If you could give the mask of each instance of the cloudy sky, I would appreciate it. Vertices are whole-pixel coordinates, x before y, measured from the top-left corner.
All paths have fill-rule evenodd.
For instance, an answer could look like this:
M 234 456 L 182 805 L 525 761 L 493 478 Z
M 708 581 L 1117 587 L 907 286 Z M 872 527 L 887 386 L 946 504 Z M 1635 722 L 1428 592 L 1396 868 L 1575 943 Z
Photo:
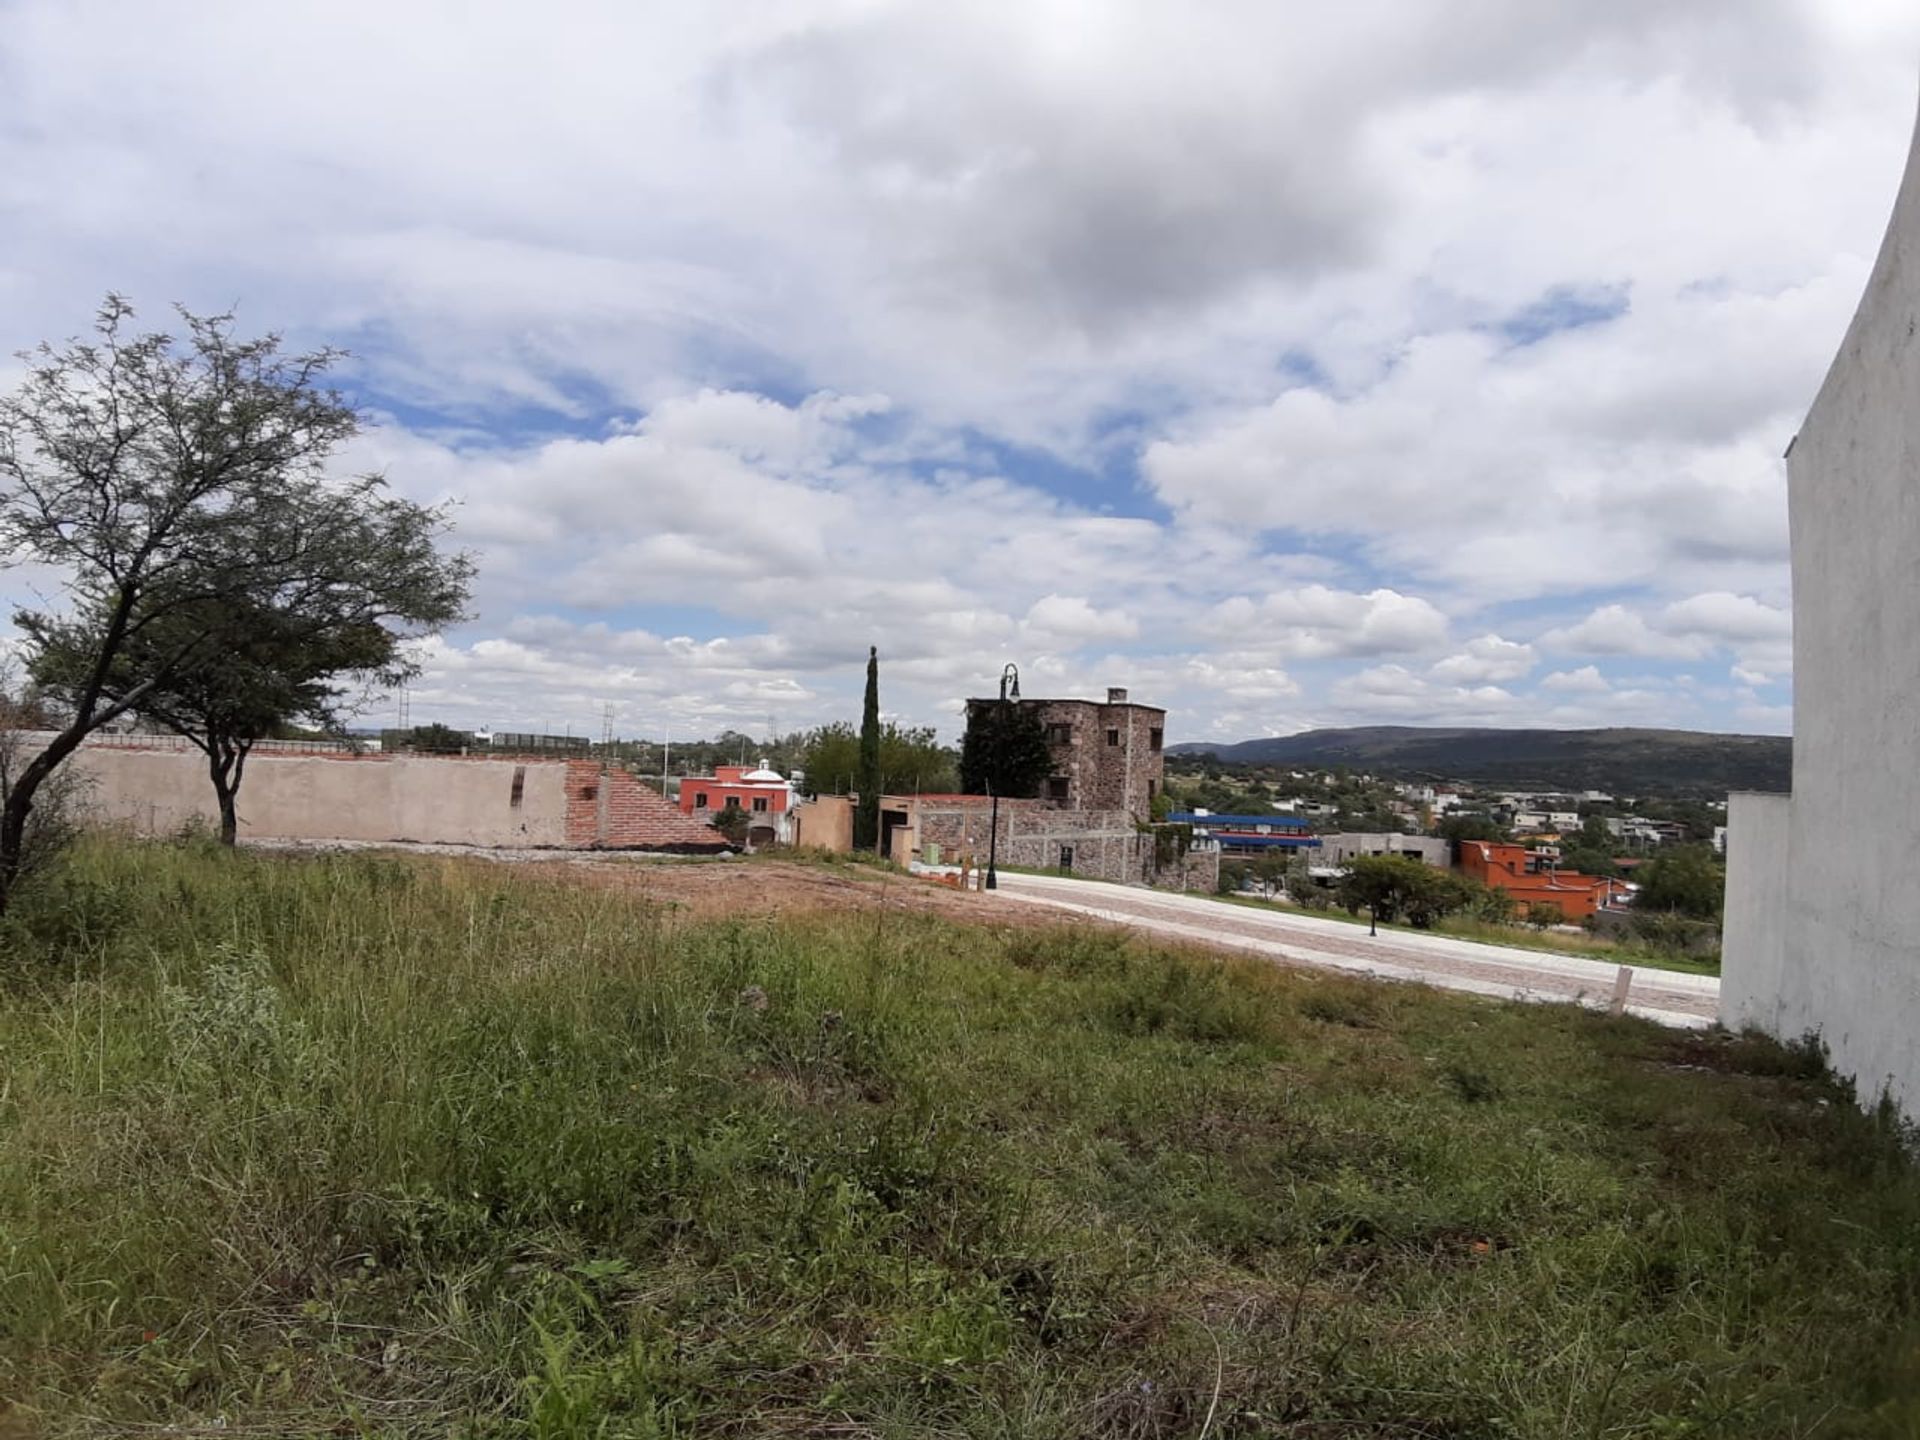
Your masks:
M 1095 693 L 1113 683 L 1171 709 L 1171 739 L 1232 739 L 1350 723 L 1628 724 L 1785 731 L 1791 688 L 1783 452 L 1840 338 L 1878 244 L 1913 127 L 1920 20 L 1907 0 L 1139 0 L 674 4 L 108 3 L 0 0 L 0 352 L 79 331 L 110 288 L 162 323 L 172 301 L 354 351 L 347 384 L 378 422 L 347 461 L 422 499 L 459 501 L 459 536 L 481 561 L 475 620 L 431 645 L 412 718 L 597 733 L 610 702 L 622 734 L 782 729 L 856 715 L 867 644 L 881 647 L 886 710 L 954 733 L 958 703 L 1017 661 L 1029 693 Z

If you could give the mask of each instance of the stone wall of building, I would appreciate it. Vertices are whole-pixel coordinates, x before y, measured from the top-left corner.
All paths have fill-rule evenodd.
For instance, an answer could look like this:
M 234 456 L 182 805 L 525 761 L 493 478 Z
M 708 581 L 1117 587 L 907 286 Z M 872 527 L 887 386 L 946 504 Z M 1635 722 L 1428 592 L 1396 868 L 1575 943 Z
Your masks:
M 1128 703 L 1125 690 L 1110 690 L 1108 703 L 1073 699 L 1025 701 L 1047 728 L 1055 762 L 1052 780 L 1066 782 L 1042 797 L 1063 808 L 1090 810 L 1118 809 L 1145 820 L 1150 814 L 1152 800 L 1164 783 L 1164 709 Z
M 1158 865 L 1152 833 L 1142 833 L 1133 815 L 1123 810 L 1061 810 L 1037 800 L 1001 801 L 999 808 L 999 832 L 995 858 L 999 864 L 1036 869 L 1065 869 L 1087 878 L 1179 889 L 1213 889 L 1218 882 L 1218 850 L 1203 846 Z M 936 855 L 941 863 L 956 863 L 965 858 L 983 866 L 988 860 L 992 804 L 986 797 L 957 796 L 883 802 L 883 811 L 896 804 L 907 822 L 898 828 L 892 857 L 901 863 L 930 860 Z

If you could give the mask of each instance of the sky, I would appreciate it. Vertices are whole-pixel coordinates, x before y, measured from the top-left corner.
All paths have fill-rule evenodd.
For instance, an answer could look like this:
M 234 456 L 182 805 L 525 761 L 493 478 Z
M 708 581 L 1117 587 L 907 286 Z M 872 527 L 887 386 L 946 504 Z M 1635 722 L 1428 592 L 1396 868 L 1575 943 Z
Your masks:
M 867 646 L 880 647 L 884 712 L 956 736 L 960 706 L 1016 662 L 1027 695 L 1100 695 L 1112 684 L 1169 710 L 1169 740 L 1224 741 L 1347 724 L 1642 725 L 1784 734 L 1791 726 L 1790 586 L 1783 454 L 1842 336 L 1877 250 L 1913 130 L 1920 17 L 1906 0 L 1320 0 L 618 3 L 114 3 L 0 0 L 0 355 L 81 332 L 109 290 L 164 329 L 176 303 L 352 354 L 339 376 L 371 423 L 338 464 L 424 502 L 454 502 L 457 539 L 479 562 L 471 620 L 424 644 L 412 721 L 641 736 L 783 731 L 858 716 Z M 0 571 L 0 603 L 32 598 L 48 579 Z

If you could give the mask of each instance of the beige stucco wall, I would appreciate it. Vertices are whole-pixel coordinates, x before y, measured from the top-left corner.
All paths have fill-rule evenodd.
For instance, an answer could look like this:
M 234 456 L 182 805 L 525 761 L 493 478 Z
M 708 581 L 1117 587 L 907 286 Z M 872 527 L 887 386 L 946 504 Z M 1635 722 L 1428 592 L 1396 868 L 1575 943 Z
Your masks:
M 816 847 L 840 853 L 852 851 L 853 801 L 846 796 L 821 796 L 801 803 L 794 808 L 796 831 L 794 843 L 800 846 Z
M 349 756 L 258 752 L 248 760 L 238 802 L 242 838 L 394 840 L 504 846 L 564 846 L 567 842 L 564 760 L 521 761 L 403 756 Z M 216 827 L 218 813 L 204 758 L 197 750 L 152 749 L 100 744 L 84 746 L 69 762 L 82 780 L 82 809 L 90 820 L 149 834 L 170 834 L 194 822 Z M 525 769 L 519 806 L 511 802 L 515 769 Z

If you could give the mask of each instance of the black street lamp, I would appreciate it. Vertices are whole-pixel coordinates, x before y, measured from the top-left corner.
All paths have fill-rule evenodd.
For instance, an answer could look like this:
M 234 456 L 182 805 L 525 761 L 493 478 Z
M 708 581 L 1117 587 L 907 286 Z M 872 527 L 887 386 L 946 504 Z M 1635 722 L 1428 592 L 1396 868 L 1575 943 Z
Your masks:
M 990 890 L 997 889 L 997 814 L 999 794 L 996 782 L 1002 758 L 1006 726 L 1006 707 L 1010 700 L 1019 700 L 1020 694 L 1017 667 L 1010 661 L 1003 669 L 999 690 L 999 706 L 995 718 L 995 726 L 988 780 L 988 786 L 991 799 L 989 850 L 989 862 L 983 888 Z

